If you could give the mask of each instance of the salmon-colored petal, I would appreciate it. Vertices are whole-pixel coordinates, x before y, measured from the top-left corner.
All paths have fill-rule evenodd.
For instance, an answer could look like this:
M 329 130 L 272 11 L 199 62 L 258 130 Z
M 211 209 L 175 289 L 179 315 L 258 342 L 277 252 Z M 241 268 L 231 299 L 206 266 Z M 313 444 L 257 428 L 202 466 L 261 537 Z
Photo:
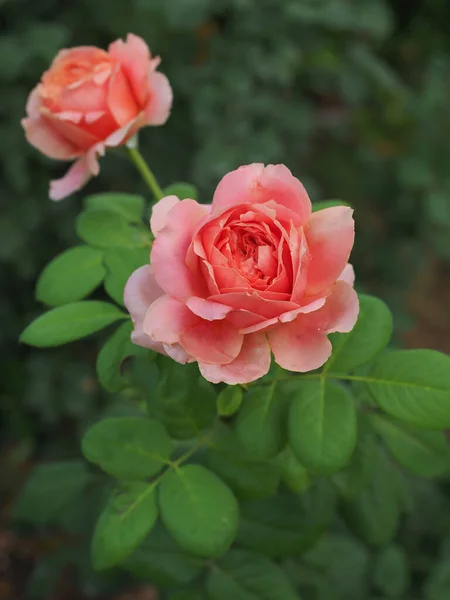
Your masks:
M 225 365 L 210 364 L 199 361 L 199 369 L 204 378 L 211 382 L 216 384 L 222 382 L 231 385 L 243 384 L 252 382 L 262 377 L 269 371 L 271 360 L 270 346 L 267 341 L 265 334 L 259 333 L 255 333 L 245 336 L 240 353 L 233 361 Z
M 298 317 L 309 321 L 310 326 L 314 328 L 328 333 L 335 332 L 339 332 L 346 333 L 352 330 L 357 321 L 359 310 L 359 302 L 357 294 L 351 285 L 342 280 L 338 280 L 334 285 L 323 307 L 318 310 L 307 315 L 301 315 Z
M 347 263 L 354 241 L 354 221 L 352 215 L 353 211 L 350 207 L 338 206 L 318 211 L 312 214 L 305 231 L 310 257 L 308 267 L 307 281 L 305 293 L 312 295 L 328 287 L 334 283 L 343 271 Z
M 338 280 L 340 280 L 344 281 L 350 285 L 353 286 L 355 281 L 355 273 L 353 267 L 350 263 L 348 263 L 341 274 L 338 278 Z
M 208 321 L 198 319 L 195 325 L 183 331 L 180 336 L 180 341 L 187 353 L 195 357 L 198 361 L 210 364 L 227 364 L 234 360 L 238 355 L 242 346 L 244 336 L 228 322 L 220 320 L 216 321 Z
M 145 333 L 143 329 L 143 323 L 146 312 L 149 306 L 164 293 L 155 281 L 150 265 L 146 265 L 136 270 L 129 278 L 125 287 L 124 294 L 124 302 L 134 324 L 134 329 L 131 335 L 131 340 L 137 345 L 148 348 L 163 354 L 166 354 L 165 350 L 162 343 L 156 342 Z
M 171 195 L 163 198 L 156 203 L 152 208 L 152 213 L 150 221 L 150 226 L 155 238 L 161 230 L 165 227 L 167 220 L 167 216 L 170 211 L 174 206 L 180 202 L 176 195 Z
M 176 343 L 171 345 L 167 344 L 162 344 L 166 354 L 171 358 L 177 362 L 183 364 L 195 362 L 195 358 L 189 355 L 180 344 Z
M 48 109 L 42 109 L 42 120 L 60 134 L 61 137 L 67 140 L 82 152 L 85 152 L 101 140 L 92 132 L 73 122 L 59 118 L 60 115 L 51 113 Z
M 307 221 L 311 212 L 311 203 L 306 191 L 300 181 L 294 177 L 288 168 L 283 165 L 270 165 L 266 166 L 256 163 L 249 165 L 243 166 L 225 176 L 218 185 L 213 198 L 213 209 L 246 203 L 259 203 L 263 204 L 272 201 L 291 210 L 298 215 L 302 223 Z
M 136 100 L 142 109 L 148 100 L 148 76 L 151 69 L 151 55 L 148 47 L 143 39 L 133 34 L 128 34 L 125 42 L 119 39 L 111 44 L 108 49 L 109 55 L 120 63 L 130 83 Z
M 83 156 L 75 161 L 63 177 L 57 180 L 50 181 L 50 190 L 49 195 L 51 200 L 60 200 L 70 195 L 74 192 L 82 188 L 88 181 L 92 175 L 89 170 L 86 156 Z
M 157 72 L 151 72 L 148 77 L 149 98 L 145 108 L 145 118 L 148 125 L 156 126 L 164 124 L 169 117 L 173 100 L 173 91 L 167 78 L 163 73 Z
M 286 300 L 269 300 L 262 297 L 262 295 L 256 292 L 231 292 L 210 296 L 209 300 L 222 303 L 237 310 L 245 310 L 265 318 L 272 318 L 277 317 L 286 312 L 297 309 L 298 305 Z
M 143 327 L 144 332 L 149 335 L 152 339 L 168 344 L 173 344 L 180 343 L 181 339 L 181 333 L 188 328 L 192 327 L 202 320 L 195 315 L 181 302 L 165 294 L 155 300 L 147 310 L 144 318 Z
M 135 135 L 139 129 L 145 125 L 145 119 L 144 114 L 145 113 L 141 112 L 133 119 L 123 126 L 112 133 L 105 139 L 104 143 L 106 147 L 116 147 L 122 145 L 129 139 Z
M 181 201 L 172 208 L 168 214 L 167 224 L 159 233 L 153 245 L 151 255 L 151 261 L 156 278 L 160 286 L 170 295 L 179 300 L 185 301 L 192 296 L 207 297 L 208 291 L 199 266 L 195 269 L 186 265 L 187 252 L 192 240 L 193 233 L 201 220 L 207 213 L 207 209 L 193 200 L 188 199 Z
M 187 300 L 186 305 L 192 312 L 203 319 L 210 321 L 224 319 L 228 313 L 232 311 L 231 307 L 216 302 L 193 296 Z
M 118 64 L 110 78 L 107 100 L 108 107 L 119 127 L 123 127 L 139 115 L 140 109 L 135 99 L 128 81 Z
M 297 372 L 305 372 L 317 369 L 323 365 L 330 356 L 332 348 L 331 344 L 327 338 L 325 333 L 307 328 L 303 327 L 303 321 L 299 318 L 289 323 L 282 324 L 270 330 L 267 334 L 274 357 L 278 365 L 287 370 Z
M 25 131 L 26 137 L 29 143 L 50 158 L 58 160 L 68 160 L 73 159 L 79 156 L 81 152 L 76 146 L 64 138 L 57 130 L 53 128 L 49 122 L 39 118 L 25 118 L 20 121 Z

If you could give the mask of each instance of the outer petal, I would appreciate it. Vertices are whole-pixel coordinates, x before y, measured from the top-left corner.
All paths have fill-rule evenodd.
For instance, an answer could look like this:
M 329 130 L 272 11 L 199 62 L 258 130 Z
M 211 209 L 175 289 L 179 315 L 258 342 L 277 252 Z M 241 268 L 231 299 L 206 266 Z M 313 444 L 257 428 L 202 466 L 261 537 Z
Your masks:
M 280 325 L 267 333 L 274 357 L 278 365 L 287 370 L 298 372 L 305 372 L 317 369 L 323 365 L 330 356 L 332 348 L 331 344 L 323 332 L 306 328 L 302 319 L 298 318 L 291 322 Z
M 197 321 L 196 325 L 182 332 L 180 337 L 180 341 L 186 352 L 194 357 L 199 361 L 211 364 L 227 364 L 233 361 L 238 355 L 242 346 L 244 336 L 228 322 L 222 320 L 210 321 L 206 321 L 197 317 Z
M 145 117 L 143 112 L 140 112 L 134 119 L 130 121 L 122 127 L 118 129 L 112 133 L 106 138 L 104 142 L 105 146 L 110 147 L 116 147 L 122 145 L 136 133 L 141 128 L 145 125 Z
M 203 319 L 210 321 L 217 320 L 221 320 L 225 318 L 227 314 L 233 310 L 231 307 L 224 305 L 220 303 L 193 296 L 187 300 L 186 305 L 192 312 Z
M 180 202 L 176 195 L 171 195 L 165 197 L 160 200 L 154 205 L 152 209 L 152 213 L 150 221 L 150 226 L 155 238 L 161 230 L 165 227 L 167 220 L 167 216 L 170 211 L 174 206 Z
M 338 279 L 344 281 L 353 287 L 354 286 L 355 278 L 355 273 L 353 267 L 350 263 L 348 263 L 341 274 Z
M 192 296 L 206 297 L 207 293 L 207 288 L 199 268 L 196 270 L 186 265 L 187 252 L 192 240 L 193 234 L 200 221 L 207 213 L 207 209 L 193 200 L 187 199 L 180 202 L 173 207 L 167 215 L 167 224 L 160 232 L 153 245 L 151 255 L 151 261 L 157 281 L 167 294 L 183 302 Z
M 149 49 L 147 45 L 143 39 L 133 34 L 128 34 L 125 42 L 119 39 L 111 44 L 108 49 L 109 55 L 120 63 L 125 73 L 129 79 L 133 92 L 141 108 L 144 107 L 148 97 L 148 74 L 151 68 L 151 57 Z
M 240 168 L 225 175 L 216 189 L 213 200 L 213 209 L 246 203 L 265 203 L 273 200 L 278 204 L 286 207 L 298 214 L 302 223 L 306 222 L 311 212 L 311 203 L 306 191 L 300 181 L 293 176 L 287 167 L 283 165 L 269 165 L 265 168 L 262 164 L 254 163 Z
M 70 195 L 84 186 L 92 176 L 88 168 L 86 156 L 84 156 L 74 162 L 66 173 L 61 179 L 50 181 L 50 190 L 49 195 L 51 200 L 60 200 Z
M 143 329 L 143 321 L 148 308 L 151 304 L 163 294 L 163 292 L 154 278 L 150 265 L 146 265 L 136 270 L 129 278 L 124 291 L 124 303 L 131 316 L 134 326 L 134 330 L 131 336 L 132 341 L 137 345 L 149 348 L 166 355 L 162 342 L 156 342 L 145 333 Z
M 29 96 L 27 103 L 27 118 L 22 119 L 21 123 L 25 131 L 26 137 L 29 143 L 38 149 L 47 156 L 54 159 L 66 160 L 75 158 L 80 155 L 80 151 L 77 146 L 72 143 L 52 127 L 51 122 L 42 119 L 40 111 L 41 102 L 39 92 L 40 86 L 36 86 L 32 91 Z
M 327 299 L 325 305 L 320 309 L 315 312 L 300 317 L 309 322 L 310 326 L 328 333 L 335 332 L 339 332 L 346 333 L 351 331 L 355 325 L 358 317 L 359 309 L 359 302 L 358 297 L 354 289 L 349 284 L 342 280 L 338 280 L 333 287 L 331 293 Z
M 116 65 L 116 70 L 112 73 L 109 85 L 107 103 L 112 115 L 120 128 L 134 119 L 139 114 L 140 109 L 134 98 L 130 85 L 127 80 L 119 65 Z
M 187 329 L 196 325 L 201 319 L 195 315 L 181 302 L 167 295 L 161 295 L 148 309 L 146 313 L 143 325 L 144 331 L 153 339 L 168 344 L 175 344 L 180 343 L 181 333 Z
M 354 222 L 352 216 L 353 210 L 348 207 L 338 206 L 321 210 L 312 214 L 305 231 L 310 257 L 305 294 L 312 295 L 325 289 L 334 283 L 343 271 L 347 263 L 354 241 Z
M 202 375 L 209 381 L 213 383 L 218 383 L 223 382 L 230 385 L 243 384 L 256 380 L 263 376 L 269 371 L 271 359 L 270 347 L 264 334 L 260 333 L 255 333 L 244 336 L 244 341 L 239 355 L 231 363 L 224 365 L 207 364 L 203 362 L 199 362 L 199 368 Z
M 173 93 L 169 82 L 166 76 L 159 72 L 151 72 L 148 77 L 149 94 L 149 99 L 145 107 L 146 124 L 155 126 L 164 124 L 167 120 L 170 114 L 173 98 Z

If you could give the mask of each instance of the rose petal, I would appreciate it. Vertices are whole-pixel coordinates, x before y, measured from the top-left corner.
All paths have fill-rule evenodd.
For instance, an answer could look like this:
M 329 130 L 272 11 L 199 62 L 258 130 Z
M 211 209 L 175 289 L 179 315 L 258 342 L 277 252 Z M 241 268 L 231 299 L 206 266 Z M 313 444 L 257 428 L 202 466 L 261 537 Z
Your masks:
M 118 64 L 110 77 L 107 101 L 110 111 L 120 128 L 126 125 L 135 118 L 139 114 L 140 109 L 134 98 L 130 85 L 124 75 Z
M 224 365 L 208 364 L 203 362 L 199 362 L 199 369 L 204 378 L 211 382 L 216 384 L 222 382 L 230 385 L 243 384 L 254 381 L 262 377 L 269 371 L 271 359 L 270 347 L 264 334 L 259 333 L 255 333 L 245 336 L 240 353 L 231 363 Z
M 266 166 L 257 163 L 244 166 L 225 175 L 217 187 L 213 200 L 213 209 L 246 203 L 265 203 L 273 200 L 277 204 L 287 207 L 300 217 L 301 222 L 306 222 L 311 212 L 311 203 L 306 191 L 300 181 L 293 176 L 287 167 L 283 165 L 270 165 Z
M 185 330 L 194 326 L 201 320 L 188 309 L 185 304 L 167 295 L 162 295 L 150 306 L 146 312 L 143 324 L 143 330 L 153 339 L 168 344 L 173 344 L 180 343 L 181 337 L 181 333 Z
M 305 293 L 312 295 L 325 289 L 334 283 L 343 271 L 347 263 L 354 241 L 354 222 L 352 216 L 353 211 L 350 207 L 338 206 L 318 211 L 312 214 L 305 231 L 310 256 Z
M 263 298 L 258 292 L 235 292 L 213 295 L 208 298 L 209 300 L 230 306 L 236 310 L 243 310 L 251 312 L 265 318 L 272 318 L 277 317 L 286 312 L 299 308 L 297 304 L 283 300 L 271 300 Z
M 359 311 L 359 301 L 356 293 L 352 286 L 342 280 L 338 280 L 332 288 L 331 292 L 322 308 L 308 315 L 302 315 L 298 318 L 308 319 L 311 327 L 324 331 L 328 333 L 335 332 L 339 332 L 346 333 L 352 330 L 357 320 Z
M 181 201 L 170 210 L 166 225 L 159 233 L 153 245 L 151 255 L 151 261 L 156 278 L 162 288 L 171 296 L 183 301 L 192 296 L 206 297 L 208 293 L 207 288 L 199 268 L 194 271 L 186 265 L 187 252 L 194 232 L 199 222 L 207 213 L 206 209 L 195 201 L 189 199 Z
M 338 278 L 338 280 L 340 280 L 344 281 L 349 284 L 349 285 L 354 286 L 355 278 L 355 273 L 353 267 L 350 263 L 348 263 L 341 274 Z
M 186 305 L 192 312 L 203 319 L 210 321 L 224 319 L 227 314 L 233 309 L 220 303 L 210 301 L 205 299 L 193 296 L 187 300 Z
M 267 334 L 273 354 L 278 365 L 287 370 L 297 372 L 305 372 L 317 369 L 323 365 L 330 356 L 332 348 L 331 344 L 327 338 L 325 333 L 305 327 L 304 321 L 300 317 L 289 323 L 281 324 L 267 332 Z
M 237 357 L 241 349 L 244 336 L 235 328 L 229 323 L 225 321 L 206 321 L 197 317 L 197 322 L 194 326 L 184 330 L 180 336 L 180 341 L 187 353 L 196 358 L 196 360 L 210 364 L 228 364 Z
M 174 206 L 180 202 L 176 195 L 171 195 L 165 197 L 160 200 L 154 205 L 152 209 L 152 213 L 150 221 L 150 226 L 155 238 L 161 230 L 165 227 L 167 220 L 167 216 L 170 211 Z
M 120 39 L 110 44 L 108 51 L 109 55 L 120 63 L 129 80 L 135 97 L 141 108 L 143 109 L 148 99 L 149 88 L 148 85 L 148 74 L 152 67 L 151 56 L 148 46 L 143 39 L 133 34 L 128 34 L 125 42 Z
M 92 176 L 88 168 L 86 156 L 83 156 L 73 163 L 66 173 L 61 179 L 50 181 L 50 190 L 49 195 L 50 199 L 57 201 L 62 199 L 70 195 L 74 192 L 82 188 Z
M 145 333 L 143 329 L 143 323 L 146 312 L 149 306 L 164 293 L 155 281 L 150 265 L 146 265 L 136 270 L 129 278 L 124 291 L 124 303 L 132 319 L 134 326 L 134 330 L 131 335 L 131 340 L 137 345 L 148 348 L 163 354 L 167 354 L 161 342 L 156 342 Z
M 173 93 L 169 82 L 166 76 L 159 72 L 151 72 L 148 78 L 149 94 L 149 99 L 145 109 L 145 118 L 148 125 L 156 126 L 164 124 L 167 120 L 170 114 L 173 98 Z
M 162 344 L 165 351 L 167 355 L 178 363 L 183 364 L 195 362 L 195 359 L 187 353 L 181 345 L 176 343 L 171 345 L 167 344 Z M 156 343 L 160 342 L 153 342 Z

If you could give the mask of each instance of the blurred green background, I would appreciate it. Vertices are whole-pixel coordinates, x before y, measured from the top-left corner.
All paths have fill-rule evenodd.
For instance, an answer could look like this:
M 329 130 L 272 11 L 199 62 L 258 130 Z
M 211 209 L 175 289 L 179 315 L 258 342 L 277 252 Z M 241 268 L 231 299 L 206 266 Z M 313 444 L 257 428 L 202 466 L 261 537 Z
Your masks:
M 45 597 L 60 575 L 41 560 L 65 542 L 31 526 L 10 538 L 9 510 L 28 471 L 37 459 L 78 457 L 79 432 L 106 404 L 95 378 L 96 342 L 81 342 L 59 350 L 35 350 L 18 345 L 19 332 L 42 308 L 34 301 L 34 284 L 41 269 L 55 255 L 76 242 L 73 221 L 80 208 L 83 194 L 53 204 L 48 198 L 48 180 L 63 173 L 65 166 L 51 161 L 27 145 L 20 124 L 28 94 L 61 46 L 88 45 L 104 46 L 131 31 L 143 37 L 162 59 L 161 70 L 168 75 L 176 95 L 172 115 L 166 127 L 145 130 L 141 136 L 142 150 L 163 186 L 183 179 L 199 186 L 202 201 L 208 202 L 219 179 L 228 171 L 251 162 L 284 163 L 303 181 L 313 200 L 341 198 L 355 207 L 357 236 L 353 259 L 360 288 L 386 299 L 395 315 L 398 344 L 450 350 L 450 3 L 445 0 L 103 0 L 64 3 L 60 0 L 0 0 L 1 37 L 0 42 L 0 154 L 1 160 L 0 211 L 0 412 L 0 556 L 5 545 L 9 568 L 0 567 L 0 598 L 21 599 L 27 586 L 30 597 Z M 434 553 L 444 538 L 441 521 L 450 505 L 444 489 L 430 486 L 424 493 L 432 496 L 424 506 L 435 506 L 433 520 L 424 524 L 423 515 L 408 534 L 419 564 L 416 586 L 405 598 L 450 599 L 450 563 L 436 575 L 416 536 L 423 529 Z M 90 183 L 86 192 L 113 190 L 146 192 L 135 171 L 118 152 L 102 159 L 100 177 Z M 87 571 L 56 598 L 94 597 L 109 586 Z M 341 598 L 367 598 L 360 590 L 353 596 L 346 592 Z M 439 581 L 429 593 L 430 577 Z

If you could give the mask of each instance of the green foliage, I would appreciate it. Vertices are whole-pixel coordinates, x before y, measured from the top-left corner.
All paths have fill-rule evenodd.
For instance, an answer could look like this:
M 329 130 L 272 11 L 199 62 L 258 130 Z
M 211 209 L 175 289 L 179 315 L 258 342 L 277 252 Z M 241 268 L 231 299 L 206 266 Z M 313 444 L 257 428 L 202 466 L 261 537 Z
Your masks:
M 159 502 L 162 521 L 174 538 L 182 548 L 196 555 L 206 557 L 214 557 L 222 555 L 230 546 L 234 540 L 237 532 L 239 513 L 238 503 L 229 488 L 212 472 L 198 465 L 188 465 L 169 472 L 163 478 L 159 491 Z
M 86 468 L 82 461 L 70 461 L 40 464 L 32 471 L 15 505 L 13 517 L 19 521 L 24 521 L 37 524 L 45 524 L 52 521 L 57 514 L 65 510 L 73 502 L 78 502 L 82 500 L 83 493 L 86 487 L 92 480 L 93 476 Z
M 324 370 L 337 373 L 350 371 L 368 362 L 382 350 L 386 347 L 391 337 L 393 325 L 391 313 L 385 303 L 375 297 L 359 294 L 360 310 L 357 323 L 351 332 L 347 334 L 335 333 L 330 336 L 333 347 L 332 355 L 324 366 Z
M 139 233 L 137 229 L 130 224 L 128 220 L 117 212 L 94 208 L 81 213 L 77 219 L 76 228 L 78 234 L 81 239 L 94 247 L 101 248 L 121 247 L 132 248 L 139 244 Z
M 198 200 L 198 192 L 195 186 L 191 184 L 183 182 L 176 182 L 164 188 L 163 192 L 165 196 L 174 195 L 178 197 L 181 200 L 189 198 L 190 199 Z
M 412 425 L 434 429 L 444 429 L 450 427 L 450 357 L 432 350 L 399 350 L 386 353 L 375 361 L 366 384 L 369 392 L 376 401 L 387 413 Z
M 267 600 L 277 600 L 281 598 L 285 600 L 300 600 L 289 580 L 280 567 L 266 558 L 243 550 L 232 550 L 212 566 L 206 585 L 207 591 L 212 600 L 227 600 L 231 598 L 238 600 L 256 599 Z
M 115 213 L 119 215 L 129 223 L 141 223 L 143 217 L 145 201 L 143 197 L 137 195 L 120 193 L 102 193 L 88 196 L 84 200 L 87 211 L 94 210 L 102 210 Z
M 21 334 L 20 341 L 33 346 L 42 347 L 58 346 L 79 339 L 96 332 L 121 319 L 128 319 L 128 315 L 117 309 L 114 305 L 99 301 L 81 301 L 60 306 L 45 313 L 33 321 Z
M 82 441 L 82 450 L 85 457 L 90 461 L 100 466 L 105 472 L 120 479 L 131 480 L 143 480 L 155 475 L 168 463 L 172 450 L 172 443 L 163 426 L 158 422 L 136 417 L 118 417 L 101 420 L 97 423 L 87 432 Z
M 388 546 L 380 551 L 376 556 L 373 567 L 373 583 L 378 590 L 389 598 L 397 598 L 405 594 L 409 586 L 409 578 L 408 559 L 404 552 L 401 548 L 394 546 Z
M 155 584 L 164 589 L 187 585 L 199 576 L 203 567 L 203 560 L 183 550 L 174 540 L 159 521 L 144 541 L 121 565 L 139 579 Z
M 102 252 L 88 246 L 78 246 L 65 251 L 54 259 L 46 266 L 38 280 L 36 288 L 36 299 L 49 306 L 57 306 L 81 300 L 87 296 L 102 282 L 105 275 L 105 269 L 102 263 Z
M 158 516 L 158 509 L 155 491 L 155 484 L 149 484 L 141 482 L 124 483 L 122 488 L 114 491 L 106 507 L 102 513 L 97 523 L 92 542 L 92 560 L 95 569 L 101 570 L 115 566 L 131 553 L 149 533 L 155 523 Z
M 119 304 L 123 306 L 124 304 L 123 298 L 125 285 L 131 274 L 138 268 L 149 263 L 149 248 L 109 248 L 105 251 L 104 258 L 104 265 L 106 268 L 106 274 L 104 284 L 106 290 L 109 296 Z
M 298 460 L 308 468 L 317 473 L 329 473 L 339 470 L 348 462 L 356 444 L 356 412 L 354 399 L 344 388 L 323 380 L 315 382 L 309 381 L 299 383 L 297 394 L 292 403 L 289 415 L 289 442 Z
M 235 414 L 239 409 L 242 403 L 243 397 L 243 393 L 242 389 L 238 386 L 228 386 L 222 390 L 218 396 L 217 401 L 217 407 L 219 415 L 225 417 L 229 417 Z
M 407 469 L 420 477 L 434 477 L 448 472 L 450 465 L 450 448 L 443 432 L 425 430 L 406 425 L 401 422 L 390 419 L 374 414 L 372 418 L 373 425 L 395 458 Z

